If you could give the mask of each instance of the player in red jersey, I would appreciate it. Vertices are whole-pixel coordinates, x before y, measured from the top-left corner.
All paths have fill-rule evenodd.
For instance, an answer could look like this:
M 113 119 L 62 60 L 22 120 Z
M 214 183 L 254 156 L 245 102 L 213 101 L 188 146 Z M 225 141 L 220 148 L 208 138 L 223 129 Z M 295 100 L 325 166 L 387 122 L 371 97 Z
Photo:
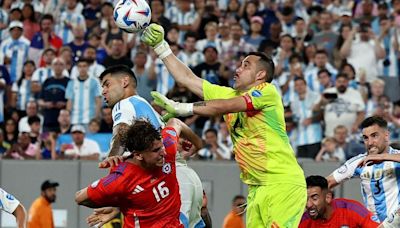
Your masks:
M 300 223 L 299 228 L 310 228 L 333 227 L 350 227 L 377 228 L 375 227 L 384 228 L 393 228 L 400 224 L 400 209 L 390 217 L 389 217 L 381 224 L 379 224 L 379 220 L 373 213 L 369 211 L 360 203 L 353 200 L 341 198 L 337 199 L 333 199 L 332 193 L 328 190 L 328 183 L 325 177 L 319 176 L 310 176 L 306 178 L 308 199 L 307 197 L 306 211 L 303 215 Z
M 126 136 L 125 146 L 132 154 L 130 158 L 121 163 L 117 166 L 112 168 L 109 175 L 95 182 L 88 187 L 77 192 L 76 195 L 76 201 L 78 204 L 93 208 L 105 207 L 106 206 L 119 207 L 124 216 L 124 227 L 183 227 L 179 221 L 180 197 L 178 184 L 176 176 L 175 157 L 177 151 L 178 139 L 178 135 L 183 134 L 181 135 L 191 141 L 198 138 L 187 126 L 177 119 L 171 119 L 167 124 L 160 134 L 159 130 L 154 128 L 150 122 L 143 120 L 137 120 L 130 126 Z

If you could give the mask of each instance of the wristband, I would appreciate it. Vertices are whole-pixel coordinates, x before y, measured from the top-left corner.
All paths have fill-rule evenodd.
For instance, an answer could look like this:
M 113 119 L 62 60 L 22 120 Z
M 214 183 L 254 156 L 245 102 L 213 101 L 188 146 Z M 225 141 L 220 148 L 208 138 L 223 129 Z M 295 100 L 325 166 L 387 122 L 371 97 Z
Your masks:
M 172 50 L 170 48 L 168 43 L 164 40 L 160 43 L 161 44 L 156 45 L 154 49 L 155 52 L 161 60 L 162 60 L 169 55 L 172 54 Z

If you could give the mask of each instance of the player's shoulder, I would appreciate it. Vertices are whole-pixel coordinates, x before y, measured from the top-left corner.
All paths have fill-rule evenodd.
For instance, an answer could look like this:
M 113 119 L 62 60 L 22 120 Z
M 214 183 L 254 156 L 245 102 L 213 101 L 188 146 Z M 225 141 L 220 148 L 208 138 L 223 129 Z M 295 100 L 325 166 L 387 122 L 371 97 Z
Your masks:
M 249 92 L 251 96 L 255 97 L 259 97 L 267 95 L 267 92 L 270 97 L 271 93 L 275 93 L 278 94 L 278 93 L 275 87 L 272 83 L 265 82 L 251 88 Z
M 343 198 L 333 199 L 333 207 L 337 209 L 344 209 L 350 212 L 353 212 L 363 217 L 367 216 L 370 212 L 359 202 L 355 200 Z

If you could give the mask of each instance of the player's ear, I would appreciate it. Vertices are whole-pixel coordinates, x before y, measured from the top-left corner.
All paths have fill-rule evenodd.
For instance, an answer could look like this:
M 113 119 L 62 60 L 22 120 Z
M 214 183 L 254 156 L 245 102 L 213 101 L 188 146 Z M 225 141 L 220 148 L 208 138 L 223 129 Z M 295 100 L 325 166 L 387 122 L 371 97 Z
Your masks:
M 260 81 L 266 81 L 267 74 L 265 70 L 261 70 L 257 72 L 256 75 L 256 81 L 262 80 Z
M 143 154 L 142 153 L 134 152 L 133 153 L 133 157 L 138 160 L 140 161 L 143 160 Z
M 128 87 L 129 83 L 129 78 L 127 77 L 123 77 L 122 80 L 122 84 L 123 88 L 124 88 Z
M 327 203 L 331 203 L 331 202 L 333 199 L 333 193 L 330 189 L 326 194 L 326 201 Z

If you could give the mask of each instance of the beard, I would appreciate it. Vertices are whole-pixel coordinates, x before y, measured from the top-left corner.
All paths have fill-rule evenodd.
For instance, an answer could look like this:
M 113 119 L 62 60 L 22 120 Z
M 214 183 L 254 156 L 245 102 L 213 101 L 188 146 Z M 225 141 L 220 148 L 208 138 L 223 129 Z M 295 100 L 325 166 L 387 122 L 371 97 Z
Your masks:
M 337 86 L 337 91 L 342 94 L 346 92 L 347 88 L 347 86 L 339 86 L 338 88 Z

